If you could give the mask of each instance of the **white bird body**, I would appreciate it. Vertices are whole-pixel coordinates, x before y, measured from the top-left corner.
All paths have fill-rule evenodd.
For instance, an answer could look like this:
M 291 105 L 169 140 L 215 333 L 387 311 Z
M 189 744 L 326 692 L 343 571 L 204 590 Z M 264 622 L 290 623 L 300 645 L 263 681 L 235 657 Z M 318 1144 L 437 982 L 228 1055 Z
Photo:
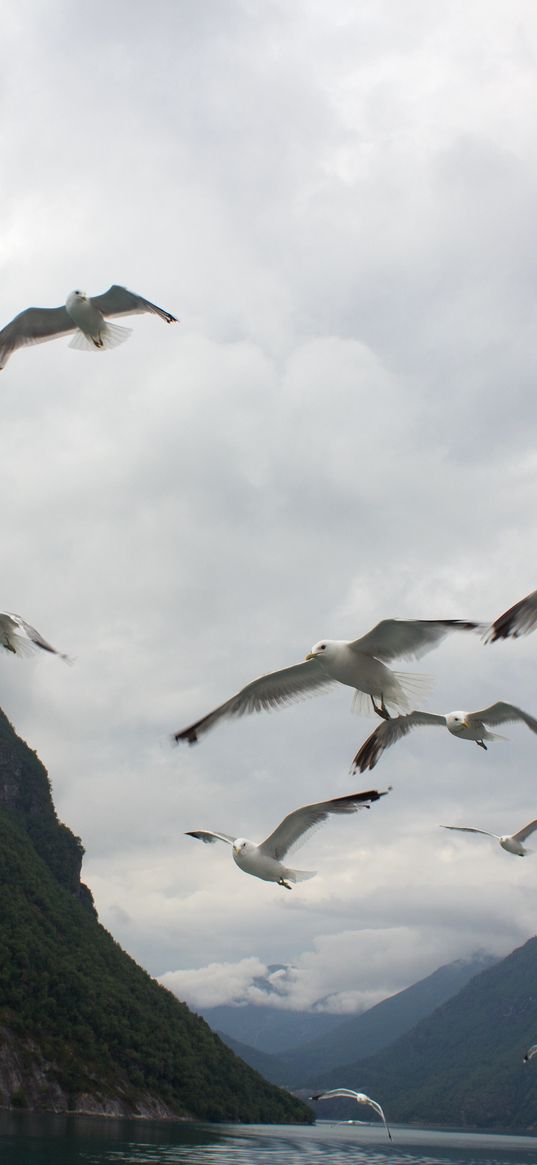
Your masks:
M 35 628 L 15 613 L 0 612 L 0 646 L 11 653 L 19 655 L 28 655 L 37 649 L 41 649 L 49 653 L 57 655 L 66 662 L 71 662 L 69 656 L 60 652 L 45 640 Z
M 94 351 L 109 349 L 126 340 L 131 333 L 130 329 L 109 323 L 105 317 L 121 316 L 148 312 L 158 315 L 168 323 L 177 322 L 173 315 L 142 297 L 119 285 L 112 285 L 104 294 L 90 298 L 84 291 L 76 290 L 68 295 L 65 306 L 54 308 L 28 308 L 21 312 L 0 331 L 0 369 L 4 367 L 11 354 L 20 347 L 48 341 L 63 335 L 72 334 L 70 347 Z
M 354 1100 L 358 1103 L 370 1106 L 381 1118 L 384 1124 L 389 1139 L 392 1140 L 391 1133 L 383 1110 L 380 1104 L 364 1093 L 344 1088 L 338 1088 L 315 1094 L 310 1097 L 310 1099 L 319 1101 L 341 1097 Z
M 424 690 L 430 687 L 429 677 L 414 674 L 394 672 L 379 659 L 363 651 L 356 650 L 351 642 L 326 640 L 313 647 L 306 660 L 318 659 L 322 667 L 332 680 L 350 687 L 372 698 L 376 698 L 393 707 L 408 707 L 409 694 L 406 688 L 405 680 L 409 687 Z
M 288 889 L 292 888 L 288 883 L 306 880 L 314 876 L 315 871 L 302 871 L 289 868 L 283 863 L 284 856 L 299 844 L 308 832 L 326 820 L 331 814 L 348 814 L 369 807 L 389 791 L 368 790 L 323 802 L 304 806 L 290 813 L 263 842 L 258 845 L 243 837 L 235 838 L 231 835 L 205 830 L 188 831 L 186 836 L 191 836 L 207 844 L 220 840 L 232 846 L 233 859 L 241 870 L 265 881 L 274 882 Z
M 302 662 L 255 679 L 214 710 L 185 729 L 174 734 L 175 741 L 184 740 L 194 743 L 221 719 L 240 716 L 250 712 L 282 706 L 340 683 L 355 690 L 355 702 L 359 704 L 362 696 L 382 716 L 387 716 L 386 705 L 407 711 L 418 694 L 430 686 L 429 678 L 418 674 L 399 673 L 391 670 L 386 664 L 397 657 L 418 658 L 434 647 L 450 632 L 456 630 L 482 631 L 483 624 L 459 620 L 420 620 L 410 621 L 389 619 L 382 621 L 364 636 L 354 641 L 324 640 L 317 643 Z M 380 708 L 375 703 L 375 698 L 380 702 Z
M 515 836 L 507 835 L 502 835 L 498 837 L 500 845 L 503 849 L 512 854 L 519 856 L 526 856 L 530 851 L 517 840 Z
M 507 739 L 502 736 L 489 731 L 483 719 L 478 719 L 479 713 L 468 713 L 461 710 L 446 714 L 445 719 L 447 729 L 453 735 L 461 739 L 470 740 L 479 744 L 486 740 L 490 741 Z
M 269 882 L 275 882 L 283 886 L 290 881 L 294 882 L 306 880 L 315 876 L 315 871 L 299 871 L 288 867 L 268 854 L 263 852 L 262 847 L 244 838 L 237 838 L 234 842 L 232 848 L 233 859 L 239 868 L 245 872 Z
M 77 328 L 69 346 L 78 348 L 104 350 L 114 347 L 128 339 L 131 333 L 130 329 L 107 323 L 101 311 L 96 308 L 86 293 L 78 290 L 69 294 L 66 301 L 66 311 Z
M 530 1062 L 532 1058 L 537 1055 L 537 1044 L 533 1044 L 535 1045 L 530 1046 L 526 1052 L 523 1058 L 524 1063 Z
M 497 835 L 476 827 L 458 826 L 444 826 L 442 827 L 450 830 L 480 834 L 490 837 L 498 841 L 501 847 L 508 852 L 517 856 L 526 856 L 530 851 L 522 844 L 537 828 L 537 818 L 528 823 L 516 833 L 512 835 Z
M 506 738 L 489 730 L 488 726 L 512 722 L 523 722 L 532 732 L 537 733 L 537 719 L 515 706 L 503 701 L 499 701 L 489 707 L 475 712 L 456 711 L 448 714 L 437 714 L 416 710 L 406 715 L 390 718 L 381 723 L 359 749 L 353 760 L 353 769 L 363 771 L 374 768 L 384 751 L 401 739 L 417 726 L 444 726 L 454 736 L 460 739 L 474 741 L 480 748 L 487 749 L 486 741 L 502 740 Z

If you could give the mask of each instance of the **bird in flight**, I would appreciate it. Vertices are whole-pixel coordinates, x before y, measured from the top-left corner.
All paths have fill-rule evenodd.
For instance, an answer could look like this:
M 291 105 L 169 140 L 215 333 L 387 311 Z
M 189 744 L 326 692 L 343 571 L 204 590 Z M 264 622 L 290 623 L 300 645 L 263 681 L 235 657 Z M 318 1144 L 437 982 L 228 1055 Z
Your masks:
M 457 826 L 451 825 L 442 827 L 450 830 L 481 834 L 493 838 L 498 841 L 501 847 L 509 853 L 519 856 L 526 856 L 530 851 L 522 844 L 537 828 L 537 819 L 530 822 L 513 835 L 497 835 L 481 829 L 473 827 Z
M 11 653 L 19 655 L 27 655 L 38 649 L 57 655 L 66 662 L 71 662 L 70 657 L 58 651 L 45 640 L 36 629 L 15 613 L 0 612 L 0 646 Z
M 169 323 L 177 322 L 176 318 L 169 312 L 121 286 L 113 285 L 100 296 L 90 297 L 83 291 L 77 290 L 70 293 L 64 306 L 53 308 L 41 308 L 31 307 L 22 311 L 0 331 L 0 369 L 4 368 L 9 358 L 18 348 L 47 341 L 69 334 L 73 334 L 70 347 L 94 351 L 105 350 L 116 346 L 128 338 L 132 330 L 107 322 L 107 317 L 123 316 L 148 312 L 156 314 Z
M 409 714 L 389 719 L 379 725 L 361 747 L 354 758 L 352 768 L 362 772 L 368 769 L 373 769 L 385 750 L 397 742 L 415 727 L 432 725 L 446 727 L 451 734 L 461 739 L 474 741 L 480 748 L 487 749 L 486 741 L 500 740 L 505 738 L 489 731 L 488 725 L 495 725 L 518 721 L 524 722 L 532 732 L 537 733 L 537 720 L 516 706 L 500 701 L 487 708 L 475 712 L 457 711 L 444 715 L 435 714 L 416 710 Z
M 314 1094 L 309 1099 L 318 1101 L 323 1100 L 329 1100 L 338 1097 L 342 1097 L 355 1100 L 357 1103 L 370 1106 L 381 1118 L 383 1122 L 389 1139 L 392 1140 L 392 1136 L 381 1105 L 366 1094 L 362 1092 L 358 1092 L 348 1089 L 340 1088 Z
M 358 710 L 369 709 L 370 704 L 381 717 L 389 718 L 388 707 L 408 711 L 417 693 L 429 687 L 429 676 L 391 671 L 387 664 L 399 657 L 418 658 L 430 651 L 451 631 L 483 631 L 484 624 L 460 620 L 406 620 L 388 619 L 382 621 L 361 638 L 354 641 L 323 640 L 316 644 L 302 662 L 255 679 L 218 707 L 185 729 L 174 733 L 175 742 L 183 740 L 192 744 L 222 719 L 285 705 L 340 683 L 355 689 L 355 704 Z
M 303 881 L 315 876 L 315 872 L 291 869 L 282 862 L 286 855 L 302 841 L 306 834 L 334 814 L 349 814 L 369 807 L 389 791 L 370 790 L 302 807 L 290 813 L 264 841 L 258 845 L 242 837 L 234 837 L 223 833 L 204 830 L 188 831 L 186 835 L 193 837 L 207 844 L 220 840 L 232 846 L 232 856 L 237 865 L 245 872 L 266 881 L 272 882 L 291 890 L 290 882 Z
M 530 1046 L 526 1052 L 523 1058 L 523 1062 L 527 1063 L 531 1061 L 531 1060 L 537 1053 L 537 1044 L 533 1044 L 535 1045 Z
M 492 622 L 485 635 L 485 643 L 491 643 L 500 639 L 512 637 L 516 638 L 531 633 L 537 625 L 537 591 L 534 591 L 519 601 Z

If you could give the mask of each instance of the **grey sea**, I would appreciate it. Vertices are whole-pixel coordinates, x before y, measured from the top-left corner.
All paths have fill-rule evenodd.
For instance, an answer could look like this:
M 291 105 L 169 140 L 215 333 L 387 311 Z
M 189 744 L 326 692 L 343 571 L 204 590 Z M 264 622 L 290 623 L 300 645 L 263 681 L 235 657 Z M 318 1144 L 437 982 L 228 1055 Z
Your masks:
M 67 1116 L 34 1117 L 23 1113 L 0 1113 L 0 1165 L 130 1165 L 186 1165 L 321 1165 L 489 1165 L 537 1165 L 537 1137 L 416 1129 L 394 1126 L 393 1141 L 388 1141 L 380 1125 L 339 1125 L 323 1122 L 312 1127 L 174 1124 Z

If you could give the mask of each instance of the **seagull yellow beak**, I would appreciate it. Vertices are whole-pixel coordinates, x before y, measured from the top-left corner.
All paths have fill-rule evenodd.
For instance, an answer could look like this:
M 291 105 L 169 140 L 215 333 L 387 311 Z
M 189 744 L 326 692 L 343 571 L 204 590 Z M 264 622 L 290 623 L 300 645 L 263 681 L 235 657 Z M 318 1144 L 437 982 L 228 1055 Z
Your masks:
M 306 655 L 305 660 L 306 661 L 308 661 L 316 658 L 316 654 L 313 652 L 311 652 Z

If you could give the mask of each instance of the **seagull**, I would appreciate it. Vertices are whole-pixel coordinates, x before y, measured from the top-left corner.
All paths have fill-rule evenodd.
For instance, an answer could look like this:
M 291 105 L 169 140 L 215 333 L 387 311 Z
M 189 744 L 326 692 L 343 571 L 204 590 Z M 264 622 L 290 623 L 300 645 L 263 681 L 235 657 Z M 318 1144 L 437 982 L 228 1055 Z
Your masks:
M 534 630 L 537 624 L 537 591 L 534 591 L 515 604 L 496 619 L 487 630 L 485 637 L 485 643 L 491 643 L 503 638 L 516 637 L 528 634 Z
M 537 828 L 537 819 L 530 822 L 516 833 L 512 835 L 496 835 L 487 831 L 473 827 L 453 826 L 442 826 L 443 828 L 451 830 L 481 834 L 491 837 L 499 841 L 501 847 L 509 853 L 520 856 L 524 856 L 531 852 L 522 844 Z
M 537 1053 L 537 1044 L 533 1044 L 535 1045 L 530 1046 L 526 1052 L 523 1058 L 523 1062 L 527 1063 L 531 1061 L 531 1060 Z
M 369 698 L 375 712 L 386 719 L 389 715 L 387 706 L 407 712 L 411 706 L 410 699 L 429 685 L 429 677 L 392 671 L 386 664 L 399 657 L 419 658 L 440 643 L 449 632 L 458 630 L 483 632 L 484 624 L 460 620 L 420 620 L 412 621 L 389 619 L 382 621 L 361 638 L 354 641 L 324 640 L 317 643 L 302 662 L 255 679 L 220 706 L 185 729 L 175 733 L 173 739 L 177 742 L 185 740 L 192 744 L 221 719 L 285 705 L 339 683 L 355 688 L 355 708 L 364 710 Z
M 0 612 L 0 644 L 5 650 L 18 655 L 28 655 L 38 648 L 58 656 L 66 662 L 72 662 L 70 657 L 58 651 L 45 640 L 36 629 L 19 616 L 12 613 Z
M 74 333 L 69 347 L 94 351 L 112 348 L 126 340 L 131 333 L 130 329 L 106 322 L 105 317 L 122 316 L 148 312 L 156 314 L 169 323 L 177 322 L 176 318 L 170 313 L 119 285 L 112 285 L 105 293 L 91 298 L 84 291 L 76 290 L 70 293 L 64 306 L 53 308 L 26 308 L 0 331 L 0 370 L 4 367 L 12 353 L 20 347 L 47 341 L 69 333 Z
M 304 835 L 320 824 L 333 814 L 348 814 L 364 808 L 370 808 L 371 803 L 378 800 L 387 793 L 390 789 L 382 791 L 371 790 L 305 806 L 291 812 L 263 842 L 258 845 L 242 837 L 235 837 L 222 833 L 203 830 L 187 831 L 186 835 L 198 839 L 209 845 L 219 840 L 231 844 L 233 859 L 244 872 L 266 881 L 273 882 L 288 889 L 293 889 L 289 883 L 303 881 L 314 877 L 316 872 L 291 869 L 283 864 L 283 859 L 289 851 L 295 848 Z
M 439 715 L 416 710 L 407 715 L 389 719 L 379 725 L 361 747 L 354 758 L 352 768 L 363 772 L 367 769 L 373 769 L 384 751 L 417 726 L 438 725 L 446 727 L 450 733 L 459 738 L 474 741 L 480 748 L 487 749 L 486 741 L 507 739 L 489 731 L 487 725 L 495 725 L 509 722 L 522 721 L 532 732 L 537 733 L 537 720 L 516 706 L 500 701 L 487 708 L 475 712 L 457 711 L 443 715 Z
M 318 1093 L 313 1095 L 308 1099 L 319 1101 L 339 1097 L 343 1097 L 353 1099 L 358 1103 L 367 1105 L 374 1109 L 380 1116 L 384 1124 L 389 1139 L 392 1140 L 392 1136 L 381 1105 L 363 1092 L 358 1092 L 348 1089 L 340 1088 Z

